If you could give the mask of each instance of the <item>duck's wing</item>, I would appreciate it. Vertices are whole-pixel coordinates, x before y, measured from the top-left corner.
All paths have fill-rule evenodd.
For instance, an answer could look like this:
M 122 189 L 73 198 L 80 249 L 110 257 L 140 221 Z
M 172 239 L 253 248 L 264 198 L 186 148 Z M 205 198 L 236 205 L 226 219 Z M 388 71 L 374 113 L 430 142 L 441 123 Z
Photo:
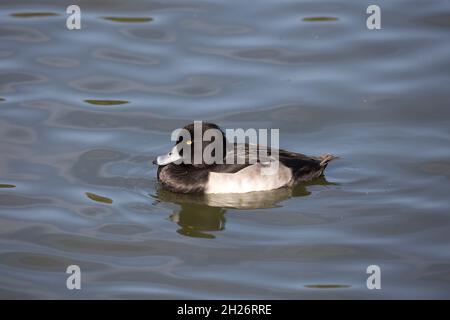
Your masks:
M 213 172 L 222 173 L 235 173 L 254 164 L 269 165 L 271 161 L 277 161 L 277 159 L 271 156 L 266 152 L 261 152 L 259 150 L 267 147 L 258 145 L 250 144 L 239 144 L 235 143 L 228 150 L 224 158 L 224 163 L 220 164 L 216 164 L 213 168 L 209 169 Z
M 234 144 L 232 149 L 227 152 L 225 159 L 225 164 L 217 166 L 216 172 L 220 172 L 235 173 L 253 164 L 257 163 L 263 166 L 268 166 L 275 161 L 279 161 L 283 165 L 291 169 L 295 181 L 307 181 L 321 176 L 329 161 L 338 158 L 330 154 L 326 154 L 318 157 L 313 157 L 302 154 L 281 149 L 277 150 L 272 150 L 266 146 L 249 144 Z
M 270 148 L 261 145 L 255 144 L 247 144 L 249 143 L 241 144 L 237 144 L 235 143 L 231 149 L 227 153 L 225 159 L 226 163 L 248 164 L 263 163 L 271 161 L 276 160 L 276 158 L 272 157 L 270 153 Z

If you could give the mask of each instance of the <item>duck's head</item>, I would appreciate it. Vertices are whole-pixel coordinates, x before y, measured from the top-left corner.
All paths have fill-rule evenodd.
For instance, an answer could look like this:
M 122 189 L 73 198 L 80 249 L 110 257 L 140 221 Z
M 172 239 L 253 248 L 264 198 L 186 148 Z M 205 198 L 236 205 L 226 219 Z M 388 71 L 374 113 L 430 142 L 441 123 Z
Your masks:
M 173 163 L 179 165 L 199 167 L 204 167 L 215 164 L 218 159 L 223 160 L 226 154 L 227 140 L 224 133 L 218 125 L 206 122 L 196 121 L 180 129 L 174 130 L 171 137 L 172 141 L 177 141 L 169 153 L 157 157 L 152 163 L 163 166 Z

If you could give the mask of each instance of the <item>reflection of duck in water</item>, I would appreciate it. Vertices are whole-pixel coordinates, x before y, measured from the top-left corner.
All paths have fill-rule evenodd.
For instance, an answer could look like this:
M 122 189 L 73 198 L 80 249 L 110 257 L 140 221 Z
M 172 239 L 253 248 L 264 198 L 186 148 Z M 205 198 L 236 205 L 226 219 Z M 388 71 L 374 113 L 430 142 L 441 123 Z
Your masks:
M 154 162 L 158 166 L 158 179 L 166 189 L 179 193 L 201 193 L 208 194 L 241 193 L 272 190 L 288 186 L 294 186 L 302 182 L 314 180 L 322 175 L 328 163 L 336 157 L 329 154 L 318 157 L 311 157 L 301 154 L 282 150 L 278 150 L 272 154 L 263 156 L 258 153 L 253 147 L 258 149 L 263 147 L 246 144 L 236 144 L 230 145 L 223 132 L 217 125 L 209 123 L 189 124 L 184 128 L 191 138 L 180 135 L 175 145 L 167 155 L 159 156 Z M 205 161 L 202 156 L 211 149 L 220 156 L 220 161 L 211 162 Z M 213 132 L 210 141 L 204 141 L 203 137 L 206 131 Z M 213 141 L 215 147 L 219 141 L 221 148 L 216 151 L 212 145 Z M 197 126 L 200 126 L 197 135 L 201 132 L 201 137 L 196 137 Z M 257 162 L 249 161 L 250 157 L 257 159 Z M 194 158 L 194 151 L 201 155 Z M 275 168 L 271 173 L 266 173 Z M 277 153 L 277 157 L 272 156 Z
M 201 204 L 185 203 L 181 205 L 181 209 L 170 216 L 170 220 L 178 224 L 181 228 L 176 231 L 179 233 L 186 236 L 201 238 L 215 238 L 214 235 L 207 233 L 207 231 L 219 231 L 224 229 L 225 225 L 225 219 L 224 214 L 226 210 L 219 207 L 211 207 Z
M 248 209 L 271 208 L 280 206 L 280 202 L 289 198 L 307 196 L 311 193 L 305 188 L 310 185 L 332 185 L 322 177 L 312 181 L 298 185 L 294 188 L 282 188 L 270 191 L 255 192 L 239 194 L 186 194 L 174 193 L 164 189 L 160 188 L 157 192 L 156 198 L 160 201 L 174 203 L 181 207 L 170 216 L 170 220 L 176 223 L 181 227 L 177 232 L 185 236 L 207 238 L 214 238 L 214 235 L 207 232 L 216 231 L 220 231 L 224 229 L 226 220 L 224 216 L 227 208 L 244 209 Z

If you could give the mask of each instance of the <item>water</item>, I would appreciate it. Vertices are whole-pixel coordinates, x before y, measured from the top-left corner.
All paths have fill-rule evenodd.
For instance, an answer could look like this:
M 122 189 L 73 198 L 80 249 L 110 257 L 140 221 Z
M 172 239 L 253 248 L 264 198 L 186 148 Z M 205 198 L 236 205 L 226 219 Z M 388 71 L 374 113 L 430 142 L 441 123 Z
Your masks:
M 373 31 L 366 29 L 367 1 L 262 1 L 245 3 L 241 1 L 133 1 L 79 1 L 82 11 L 82 30 L 67 31 L 65 5 L 53 0 L 33 4 L 22 0 L 0 5 L 0 298 L 450 298 L 450 214 L 449 210 L 450 146 L 450 37 L 450 1 L 378 1 L 382 11 L 382 30 Z M 193 120 L 210 120 L 226 128 L 280 128 L 281 147 L 313 155 L 329 152 L 342 157 L 328 166 L 325 178 L 289 190 L 237 196 L 181 196 L 159 189 L 152 159 L 170 148 L 169 133 Z M 65 286 L 67 265 L 78 264 L 82 272 L 82 290 L 69 292 Z M 381 266 L 382 290 L 366 289 L 366 267 L 373 264 Z

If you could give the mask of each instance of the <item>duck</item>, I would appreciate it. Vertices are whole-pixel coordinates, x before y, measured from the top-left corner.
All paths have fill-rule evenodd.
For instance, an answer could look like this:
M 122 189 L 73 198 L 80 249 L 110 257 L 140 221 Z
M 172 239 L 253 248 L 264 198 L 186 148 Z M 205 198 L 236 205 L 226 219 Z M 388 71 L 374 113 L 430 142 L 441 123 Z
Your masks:
M 187 134 L 179 135 L 169 153 L 157 157 L 153 162 L 157 167 L 157 179 L 163 188 L 174 193 L 191 194 L 219 194 L 244 193 L 266 191 L 292 187 L 301 183 L 310 181 L 323 176 L 325 169 L 330 161 L 339 158 L 329 153 L 319 156 L 312 156 L 280 149 L 271 150 L 258 144 L 229 142 L 223 130 L 217 124 L 201 121 L 188 124 L 181 130 Z M 206 149 L 211 149 L 212 142 L 220 142 L 222 150 L 213 150 L 212 155 L 218 154 L 213 162 L 202 157 L 199 162 L 194 160 L 194 154 L 200 150 L 203 156 Z M 218 133 L 212 139 L 204 139 L 205 132 L 211 130 Z M 251 151 L 257 150 L 253 159 Z M 196 138 L 195 134 L 201 133 L 200 138 Z M 264 149 L 266 153 L 259 151 Z

